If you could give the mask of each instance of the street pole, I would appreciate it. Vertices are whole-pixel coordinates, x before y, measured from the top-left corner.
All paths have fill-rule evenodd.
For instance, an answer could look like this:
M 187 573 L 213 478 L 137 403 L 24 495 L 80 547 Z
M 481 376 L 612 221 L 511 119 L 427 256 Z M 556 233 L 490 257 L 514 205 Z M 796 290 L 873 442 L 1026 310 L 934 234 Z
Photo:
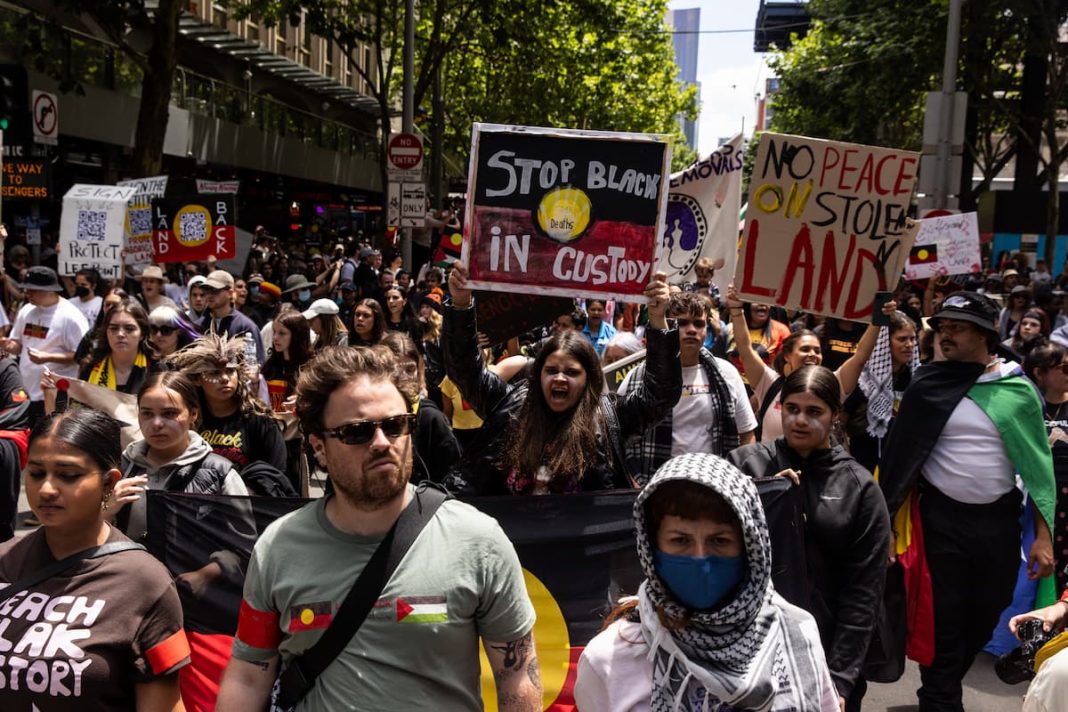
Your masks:
M 414 44 L 415 40 L 414 17 L 414 0 L 405 0 L 405 35 L 403 59 L 403 98 L 402 131 L 407 132 L 412 132 L 414 128 Z M 404 266 L 408 269 L 412 269 L 412 234 L 410 228 L 401 227 L 401 252 Z
M 961 0 L 951 0 L 949 9 L 942 80 L 942 97 L 936 160 L 937 172 L 934 196 L 934 207 L 938 209 L 947 209 L 950 190 L 952 147 L 952 130 L 954 123 L 954 111 L 961 17 Z

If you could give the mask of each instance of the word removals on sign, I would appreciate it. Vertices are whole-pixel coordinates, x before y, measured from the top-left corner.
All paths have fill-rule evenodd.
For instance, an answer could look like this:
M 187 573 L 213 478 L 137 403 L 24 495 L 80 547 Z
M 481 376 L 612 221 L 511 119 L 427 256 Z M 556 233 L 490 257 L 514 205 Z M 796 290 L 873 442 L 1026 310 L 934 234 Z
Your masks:
M 806 312 L 857 321 L 871 320 L 875 292 L 895 289 L 919 227 L 906 217 L 917 177 L 918 153 L 771 133 L 762 134 L 750 182 L 750 198 L 734 282 L 742 299 L 802 309 Z
M 572 297 L 580 293 L 634 301 L 642 294 L 651 277 L 657 254 L 667 197 L 671 149 L 667 137 L 655 135 L 474 124 L 466 224 L 470 232 L 464 242 L 463 261 L 468 267 L 473 288 Z
M 182 198 L 161 198 L 152 200 L 153 248 L 156 263 L 206 260 L 210 255 L 222 260 L 232 259 L 236 254 L 236 229 L 232 223 L 234 214 L 234 199 L 232 195 L 204 195 Z

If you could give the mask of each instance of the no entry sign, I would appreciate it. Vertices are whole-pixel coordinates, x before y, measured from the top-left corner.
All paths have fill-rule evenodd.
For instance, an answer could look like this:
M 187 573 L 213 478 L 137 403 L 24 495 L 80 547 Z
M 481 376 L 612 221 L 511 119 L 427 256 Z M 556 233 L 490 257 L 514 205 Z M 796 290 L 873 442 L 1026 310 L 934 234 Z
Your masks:
M 398 133 L 391 136 L 388 146 L 387 156 L 391 168 L 400 171 L 417 171 L 421 168 L 423 157 L 423 147 L 421 138 L 417 135 L 412 133 Z

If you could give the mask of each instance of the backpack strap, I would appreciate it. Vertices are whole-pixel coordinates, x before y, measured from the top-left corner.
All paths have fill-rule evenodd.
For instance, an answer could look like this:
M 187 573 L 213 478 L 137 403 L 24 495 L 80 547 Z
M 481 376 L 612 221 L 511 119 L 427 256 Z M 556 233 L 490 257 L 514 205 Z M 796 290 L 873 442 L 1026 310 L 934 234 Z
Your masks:
M 761 404 L 757 418 L 756 442 L 762 442 L 762 431 L 763 421 L 767 412 L 776 400 L 781 392 L 785 382 L 785 377 L 780 375 L 770 386 Z

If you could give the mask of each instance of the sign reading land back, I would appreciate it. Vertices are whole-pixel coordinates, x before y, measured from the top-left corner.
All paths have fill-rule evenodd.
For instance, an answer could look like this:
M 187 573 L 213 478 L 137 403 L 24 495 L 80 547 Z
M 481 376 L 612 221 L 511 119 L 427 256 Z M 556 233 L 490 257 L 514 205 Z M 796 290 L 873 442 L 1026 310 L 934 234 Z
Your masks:
M 181 198 L 158 198 L 152 200 L 153 248 L 156 263 L 206 260 L 210 256 L 223 260 L 234 258 L 236 252 L 236 230 L 233 224 L 234 214 L 234 200 L 232 195 L 206 195 Z
M 750 182 L 750 194 L 741 248 L 734 279 L 742 299 L 802 309 L 811 313 L 859 321 L 871 320 L 875 292 L 895 289 L 916 234 L 917 224 L 906 217 L 916 180 L 918 153 L 778 134 L 763 133 Z
M 667 197 L 671 147 L 667 136 L 474 124 L 463 262 L 468 265 L 473 288 L 572 297 L 579 294 L 635 300 L 650 280 L 657 253 Z

